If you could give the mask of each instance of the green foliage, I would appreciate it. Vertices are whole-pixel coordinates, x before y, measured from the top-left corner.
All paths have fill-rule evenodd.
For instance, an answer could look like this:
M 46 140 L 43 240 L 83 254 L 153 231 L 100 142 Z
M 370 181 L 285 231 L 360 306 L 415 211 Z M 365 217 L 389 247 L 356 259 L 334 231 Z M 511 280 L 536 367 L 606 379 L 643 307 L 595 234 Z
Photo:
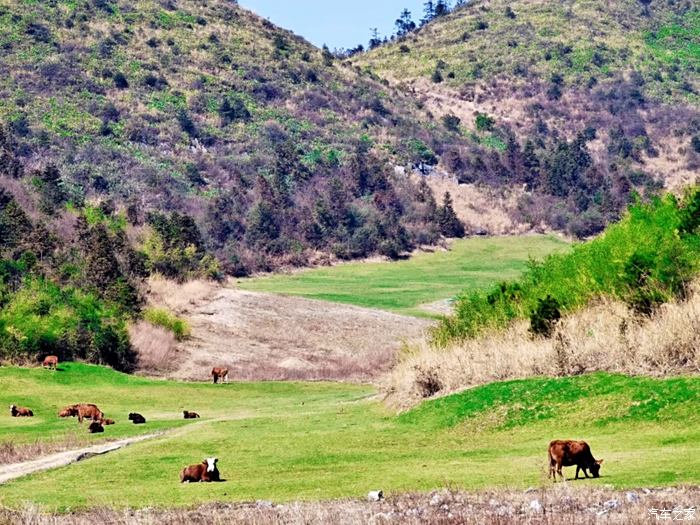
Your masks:
M 186 320 L 180 318 L 165 309 L 157 308 L 149 308 L 145 310 L 143 315 L 144 319 L 155 326 L 161 327 L 173 333 L 178 341 L 181 341 L 188 338 L 191 333 L 191 328 Z
M 536 307 L 530 315 L 530 332 L 535 335 L 542 336 L 548 338 L 552 336 L 557 323 L 561 317 L 561 313 L 559 307 L 559 303 L 552 295 L 548 295 L 543 299 L 539 299 Z
M 495 124 L 495 119 L 483 113 L 477 113 L 475 120 L 476 129 L 480 132 L 492 131 Z
M 465 230 L 464 225 L 457 216 L 453 208 L 452 198 L 449 192 L 446 192 L 444 196 L 442 206 L 437 209 L 437 223 L 442 235 L 449 238 L 461 238 L 465 236 Z
M 133 370 L 137 357 L 130 346 L 125 326 L 118 309 L 101 300 L 94 295 L 69 287 L 62 287 L 40 278 L 27 278 L 19 291 L 7 297 L 0 311 L 0 356 L 4 359 L 21 359 L 38 360 L 48 354 L 56 354 L 63 360 L 82 359 L 111 366 L 118 370 L 127 371 Z
M 488 292 L 468 292 L 459 297 L 453 317 L 445 318 L 433 334 L 436 343 L 445 344 L 452 340 L 473 336 L 492 328 L 503 328 L 516 319 L 525 319 L 542 307 L 541 301 L 555 302 L 563 315 L 584 306 L 594 297 L 606 295 L 625 301 L 638 313 L 651 314 L 655 307 L 675 297 L 683 297 L 688 284 L 700 269 L 700 237 L 695 233 L 679 234 L 684 223 L 688 229 L 696 223 L 686 217 L 693 217 L 697 199 L 697 188 L 680 203 L 671 195 L 644 203 L 635 203 L 619 223 L 609 226 L 601 236 L 591 241 L 576 245 L 570 253 L 550 255 L 543 263 L 532 262 L 527 272 L 517 282 L 500 285 Z

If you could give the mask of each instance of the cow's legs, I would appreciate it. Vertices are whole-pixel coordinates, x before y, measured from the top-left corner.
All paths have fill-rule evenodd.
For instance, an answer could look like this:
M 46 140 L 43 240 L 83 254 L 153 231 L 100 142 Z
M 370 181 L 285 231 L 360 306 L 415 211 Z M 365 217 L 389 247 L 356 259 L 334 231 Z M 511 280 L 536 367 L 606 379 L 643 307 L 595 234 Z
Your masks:
M 558 461 L 556 466 L 557 470 L 557 472 L 562 480 L 564 480 L 564 476 L 562 470 L 562 463 Z
M 581 469 L 581 468 L 578 464 L 576 467 L 576 472 L 575 479 L 578 480 L 579 478 L 579 472 Z M 584 473 L 585 475 L 585 471 L 584 469 Z

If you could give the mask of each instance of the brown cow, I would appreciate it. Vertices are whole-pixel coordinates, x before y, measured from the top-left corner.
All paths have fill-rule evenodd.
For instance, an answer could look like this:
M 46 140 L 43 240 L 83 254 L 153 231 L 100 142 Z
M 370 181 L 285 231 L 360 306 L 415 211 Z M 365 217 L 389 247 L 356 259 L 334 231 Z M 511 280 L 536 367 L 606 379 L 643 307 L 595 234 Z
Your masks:
M 98 421 L 92 421 L 88 428 L 89 433 L 102 433 L 104 432 L 104 428 L 100 422 Z
M 59 412 L 59 417 L 78 417 L 79 423 L 82 423 L 84 418 L 90 419 L 93 421 L 100 421 L 104 416 L 103 412 L 94 404 L 89 404 L 83 403 L 81 404 L 77 404 L 66 407 Z
M 579 471 L 582 470 L 586 478 L 589 478 L 587 470 L 590 470 L 594 478 L 598 478 L 601 465 L 604 460 L 595 460 L 591 452 L 589 445 L 584 441 L 560 440 L 550 442 L 548 450 L 548 456 L 550 464 L 549 477 L 556 479 L 556 473 L 563 479 L 562 466 L 577 466 L 575 479 L 579 479 Z
M 59 361 L 57 356 L 53 355 L 50 355 L 45 357 L 43 361 L 43 367 L 46 368 L 57 370 L 58 363 Z
M 224 382 L 228 382 L 228 376 L 229 370 L 225 368 L 216 367 L 212 369 L 211 374 L 213 378 L 213 383 L 216 384 L 218 383 L 219 379 L 223 380 Z
M 59 412 L 58 416 L 62 418 L 71 417 L 75 417 L 79 414 L 78 413 L 77 405 L 73 405 L 66 407 Z
M 185 419 L 191 419 L 200 418 L 200 415 L 194 412 L 184 411 L 183 410 L 184 418 Z
M 107 418 L 103 418 L 100 420 L 100 424 L 104 426 L 114 425 L 115 423 L 116 422 L 112 419 Z
M 220 481 L 220 474 L 217 467 L 218 458 L 207 458 L 199 464 L 186 467 L 181 471 L 180 478 L 181 483 L 198 482 L 216 482 Z
M 33 417 L 33 411 L 27 408 L 23 407 L 19 407 L 13 404 L 9 406 L 10 412 L 12 417 Z

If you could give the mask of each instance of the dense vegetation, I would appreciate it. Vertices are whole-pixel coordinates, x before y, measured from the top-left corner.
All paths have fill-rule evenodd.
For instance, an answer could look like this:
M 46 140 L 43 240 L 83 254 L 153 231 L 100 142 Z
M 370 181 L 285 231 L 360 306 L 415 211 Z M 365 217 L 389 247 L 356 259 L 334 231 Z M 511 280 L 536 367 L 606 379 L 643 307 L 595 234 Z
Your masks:
M 545 459 L 548 440 L 562 436 L 585 436 L 597 458 L 605 459 L 601 479 L 579 481 L 581 486 L 650 487 L 697 483 L 700 475 L 698 431 L 700 380 L 691 377 L 658 379 L 598 373 L 571 378 L 533 379 L 497 383 L 471 389 L 456 395 L 430 401 L 400 416 L 386 412 L 370 387 L 336 383 L 235 383 L 226 386 L 154 380 L 118 374 L 111 370 L 71 363 L 59 374 L 35 369 L 0 368 L 0 404 L 18 403 L 35 408 L 34 422 L 5 416 L 0 431 L 0 442 L 7 439 L 19 444 L 70 438 L 78 423 L 55 417 L 57 409 L 77 399 L 91 399 L 118 423 L 103 436 L 89 436 L 93 440 L 182 426 L 173 433 L 65 468 L 29 476 L 2 487 L 0 504 L 14 508 L 24 506 L 28 500 L 48 511 L 101 507 L 183 507 L 208 502 L 272 500 L 276 502 L 364 497 L 378 482 L 387 494 L 451 487 L 470 490 L 539 487 L 546 482 Z M 183 466 L 211 456 L 217 456 L 225 483 L 182 487 L 177 476 Z M 150 421 L 145 429 L 125 423 L 123 417 L 136 406 Z M 196 409 L 202 416 L 194 428 L 181 418 L 182 409 Z
M 609 226 L 603 235 L 591 241 L 574 246 L 571 252 L 551 255 L 544 262 L 532 262 L 522 278 L 501 284 L 486 292 L 466 293 L 457 301 L 454 315 L 444 320 L 434 334 L 437 342 L 443 344 L 455 339 L 473 336 L 491 328 L 502 328 L 515 319 L 530 318 L 534 335 L 549 336 L 560 315 L 582 307 L 598 296 L 614 297 L 623 301 L 639 316 L 651 316 L 660 305 L 672 299 L 682 299 L 688 291 L 688 286 L 700 270 L 700 188 L 689 189 L 683 200 L 670 195 L 654 199 L 650 203 L 635 203 L 619 223 Z
M 673 187 L 689 181 L 700 163 L 694 144 L 700 140 L 700 86 L 697 82 L 700 65 L 700 13 L 692 2 L 675 1 L 645 2 L 627 0 L 616 2 L 517 2 L 476 0 L 399 35 L 390 43 L 351 59 L 367 71 L 395 81 L 395 85 L 418 95 L 441 121 L 441 127 L 468 140 L 466 145 L 449 145 L 440 151 L 441 165 L 462 182 L 498 188 L 526 188 L 514 213 L 516 220 L 535 226 L 545 224 L 583 238 L 598 233 L 630 203 L 632 192 L 652 194 L 665 184 Z
M 112 1 L 82 0 L 74 2 L 38 2 L 28 10 L 22 1 L 4 2 L 0 8 L 0 71 L 0 123 L 8 127 L 1 154 L 10 163 L 0 170 L 0 184 L 26 204 L 29 199 L 20 195 L 32 187 L 32 177 L 22 166 L 56 166 L 53 176 L 61 194 L 46 195 L 52 214 L 68 201 L 79 207 L 86 201 L 111 200 L 133 226 L 147 222 L 161 233 L 165 244 L 149 246 L 158 270 L 168 275 L 181 272 L 167 260 L 172 255 L 187 272 L 198 266 L 205 251 L 215 255 L 222 270 L 236 274 L 277 268 L 280 264 L 304 265 L 319 252 L 350 259 L 378 253 L 393 256 L 418 244 L 434 242 L 442 233 L 435 207 L 411 182 L 394 174 L 392 160 L 407 165 L 436 162 L 435 149 L 456 139 L 432 124 L 408 97 L 337 62 L 329 52 L 321 50 L 228 1 Z M 172 245 L 168 229 L 187 230 L 196 254 L 183 253 L 183 246 Z M 163 211 L 179 213 L 169 226 Z

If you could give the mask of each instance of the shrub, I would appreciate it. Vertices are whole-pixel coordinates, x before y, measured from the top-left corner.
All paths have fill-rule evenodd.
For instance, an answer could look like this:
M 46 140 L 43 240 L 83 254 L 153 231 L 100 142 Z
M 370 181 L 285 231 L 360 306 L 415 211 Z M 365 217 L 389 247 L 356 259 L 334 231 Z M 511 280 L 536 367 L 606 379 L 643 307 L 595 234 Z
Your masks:
M 493 130 L 495 123 L 495 119 L 485 114 L 481 113 L 477 113 L 475 120 L 476 129 L 481 132 L 489 131 Z
M 530 332 L 535 335 L 550 338 L 558 322 L 561 318 L 560 305 L 556 298 L 548 294 L 546 298 L 538 300 L 537 307 L 530 313 Z
M 448 130 L 456 133 L 460 132 L 461 119 L 454 115 L 451 114 L 443 116 L 442 120 L 444 127 Z
M 180 341 L 187 339 L 191 334 L 191 327 L 187 321 L 178 317 L 167 310 L 158 308 L 147 308 L 144 313 L 144 319 L 153 325 L 161 327 L 173 333 L 177 340 Z

